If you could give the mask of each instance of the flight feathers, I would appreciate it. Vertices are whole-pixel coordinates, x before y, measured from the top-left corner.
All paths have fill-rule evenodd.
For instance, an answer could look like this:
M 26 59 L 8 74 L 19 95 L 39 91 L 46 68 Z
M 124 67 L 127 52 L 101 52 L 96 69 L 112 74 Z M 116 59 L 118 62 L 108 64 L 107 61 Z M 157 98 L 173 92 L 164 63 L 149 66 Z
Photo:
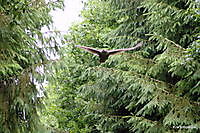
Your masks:
M 81 46 L 77 45 L 76 47 L 86 50 L 87 50 L 87 51 L 99 56 L 100 60 L 101 63 L 106 61 L 107 60 L 109 56 L 116 54 L 120 52 L 134 50 L 142 46 L 144 44 L 141 42 L 139 43 L 135 46 L 136 47 L 121 49 L 110 50 L 106 50 L 96 49 L 91 47 Z

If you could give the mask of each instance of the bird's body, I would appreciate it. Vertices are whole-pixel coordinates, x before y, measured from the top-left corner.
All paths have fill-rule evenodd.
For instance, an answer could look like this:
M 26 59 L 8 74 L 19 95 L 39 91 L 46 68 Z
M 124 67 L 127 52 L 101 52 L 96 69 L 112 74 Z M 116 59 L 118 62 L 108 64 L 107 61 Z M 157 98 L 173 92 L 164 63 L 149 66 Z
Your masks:
M 103 50 L 99 53 L 100 63 L 101 63 L 105 62 L 108 58 L 109 56 L 109 52 L 105 51 L 107 50 Z
M 98 56 L 99 56 L 100 60 L 100 64 L 101 63 L 105 62 L 108 58 L 110 56 L 116 54 L 120 52 L 134 50 L 142 46 L 142 43 L 140 43 L 135 46 L 135 47 L 123 49 L 109 50 L 99 50 L 91 47 L 81 46 L 76 46 L 78 47 L 88 51 Z

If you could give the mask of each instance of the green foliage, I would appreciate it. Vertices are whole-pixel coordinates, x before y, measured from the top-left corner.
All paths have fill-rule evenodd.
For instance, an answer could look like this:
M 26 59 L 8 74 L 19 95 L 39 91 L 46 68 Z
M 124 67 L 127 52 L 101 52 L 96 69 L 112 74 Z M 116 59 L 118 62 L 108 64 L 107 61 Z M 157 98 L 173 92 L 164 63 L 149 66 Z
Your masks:
M 53 2 L 46 2 L 43 0 L 33 0 L 29 1 L 25 0 L 11 0 L 13 1 L 0 0 L 0 11 L 0 105 L 0 133 L 25 133 L 32 132 L 30 133 L 38 132 L 38 128 L 42 126 L 39 121 L 38 112 L 39 108 L 42 107 L 41 101 L 42 99 L 39 93 L 40 89 L 36 86 L 44 80 L 43 73 L 40 72 L 39 66 L 44 66 L 48 59 L 47 51 L 50 52 L 55 53 L 58 44 L 55 40 L 55 34 L 49 35 L 47 36 L 41 32 L 42 28 L 46 26 L 49 30 L 52 26 L 52 19 L 50 15 L 50 11 L 56 8 L 63 8 L 63 1 Z
M 199 129 L 200 111 L 200 87 L 200 81 L 199 42 L 199 25 L 200 21 L 199 10 L 199 4 L 193 0 L 185 1 L 187 0 L 149 0 L 141 1 L 119 0 L 106 1 L 94 0 L 89 0 L 82 14 L 84 20 L 79 24 L 72 26 L 69 34 L 64 37 L 70 42 L 64 52 L 66 56 L 61 59 L 57 64 L 58 68 L 55 74 L 56 79 L 49 85 L 58 88 L 57 96 L 56 100 L 59 100 L 60 107 L 62 114 L 54 114 L 58 122 L 58 127 L 75 132 L 111 132 L 115 133 L 128 132 L 148 132 L 152 133 L 179 132 L 186 132 L 197 133 Z M 140 41 L 143 41 L 144 45 L 140 51 L 134 52 L 129 52 L 110 57 L 104 64 L 98 64 L 97 57 L 79 49 L 74 47 L 74 45 L 85 45 L 100 48 L 120 48 L 133 46 Z

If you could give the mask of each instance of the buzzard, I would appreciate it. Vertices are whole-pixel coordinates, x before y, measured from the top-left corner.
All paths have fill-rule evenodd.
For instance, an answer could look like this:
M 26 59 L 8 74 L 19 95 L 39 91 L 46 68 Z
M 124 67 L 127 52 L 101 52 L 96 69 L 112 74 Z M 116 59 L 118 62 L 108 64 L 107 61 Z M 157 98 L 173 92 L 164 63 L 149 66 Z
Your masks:
M 135 46 L 136 47 L 121 49 L 110 50 L 106 50 L 96 49 L 91 47 L 81 46 L 77 45 L 76 47 L 89 51 L 89 52 L 98 56 L 99 56 L 100 60 L 100 64 L 101 63 L 105 62 L 108 58 L 110 56 L 116 54 L 120 52 L 134 50 L 142 46 L 144 44 L 141 42 L 139 43 Z

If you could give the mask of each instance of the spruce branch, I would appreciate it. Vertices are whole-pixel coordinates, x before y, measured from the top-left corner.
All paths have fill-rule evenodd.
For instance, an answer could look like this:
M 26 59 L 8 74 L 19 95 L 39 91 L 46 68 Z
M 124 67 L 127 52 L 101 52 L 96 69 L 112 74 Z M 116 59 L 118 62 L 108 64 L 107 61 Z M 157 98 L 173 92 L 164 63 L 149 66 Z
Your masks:
M 183 50 L 185 50 L 185 48 L 184 48 L 178 44 L 174 42 L 173 41 L 168 39 L 168 38 L 163 37 L 162 35 L 152 34 L 144 34 L 147 36 L 151 36 L 150 40 L 151 39 L 155 39 L 153 38 L 159 39 L 159 41 L 164 41 L 162 42 L 166 41 L 174 45 L 174 46 Z
M 135 72 L 125 71 L 118 69 L 109 68 L 101 67 L 91 67 L 88 69 L 92 70 L 91 69 L 96 71 L 100 71 L 99 70 L 105 73 L 106 72 L 110 72 L 111 74 L 116 73 L 122 73 L 120 74 L 124 73 L 130 75 L 128 74 L 135 75 L 140 79 L 146 79 L 144 80 L 145 82 L 149 80 L 157 83 L 161 85 L 166 84 L 163 86 L 166 86 L 166 88 L 170 89 L 168 90 L 165 89 L 158 87 L 155 88 L 163 92 L 169 96 L 173 96 L 175 98 L 179 99 L 181 102 L 183 99 L 186 100 L 184 97 L 177 96 L 177 95 L 173 93 L 175 89 L 175 85 L 173 85 L 169 83 L 167 83 L 163 81 L 161 81 L 157 79 L 151 78 L 150 76 L 146 75 L 139 74 Z M 196 105 L 200 105 L 200 102 L 195 102 L 191 100 L 187 99 L 188 104 L 189 103 L 195 104 Z M 94 82 L 93 82 L 94 84 L 96 83 Z M 168 88 L 170 87 L 171 89 Z M 129 77 L 130 79 L 130 76 Z

